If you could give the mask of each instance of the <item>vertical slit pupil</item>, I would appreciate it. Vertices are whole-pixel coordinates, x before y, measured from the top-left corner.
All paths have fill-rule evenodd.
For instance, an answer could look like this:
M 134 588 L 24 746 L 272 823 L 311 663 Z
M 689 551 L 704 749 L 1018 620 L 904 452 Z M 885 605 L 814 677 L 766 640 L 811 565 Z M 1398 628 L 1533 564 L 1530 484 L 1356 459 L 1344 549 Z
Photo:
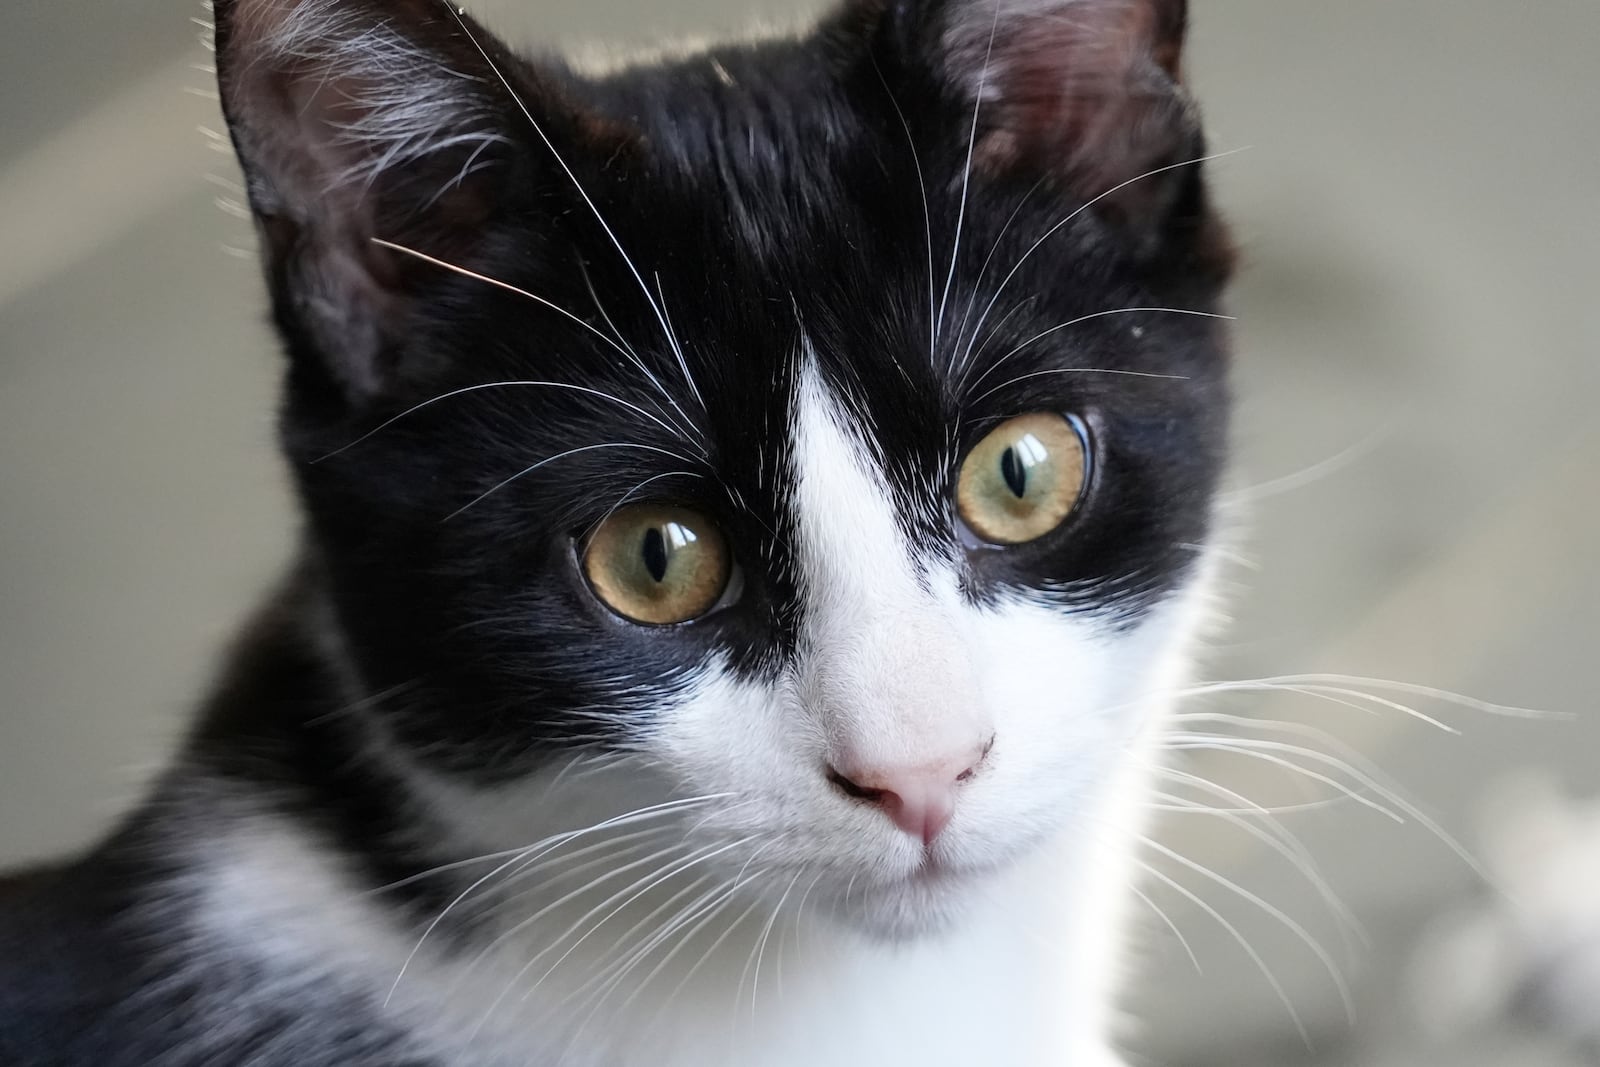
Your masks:
M 643 561 L 652 578 L 658 583 L 664 580 L 668 567 L 668 552 L 665 538 L 659 526 L 652 526 L 645 532 L 642 548 Z
M 1027 472 L 1018 455 L 1016 447 L 1005 449 L 1001 457 L 1000 464 L 1001 472 L 1007 486 L 1019 500 L 1025 498 L 1027 486 Z

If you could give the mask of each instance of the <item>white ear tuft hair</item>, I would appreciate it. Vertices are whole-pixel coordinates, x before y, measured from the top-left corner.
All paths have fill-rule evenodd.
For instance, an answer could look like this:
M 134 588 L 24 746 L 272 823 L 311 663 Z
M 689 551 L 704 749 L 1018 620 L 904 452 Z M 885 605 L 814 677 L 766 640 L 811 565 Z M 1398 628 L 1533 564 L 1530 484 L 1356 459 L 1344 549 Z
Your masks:
M 419 245 L 442 257 L 468 256 L 481 239 L 483 224 L 497 208 L 517 155 L 518 114 L 496 71 L 517 69 L 503 47 L 439 0 L 214 0 L 218 75 L 223 107 L 244 170 L 277 308 L 298 326 L 296 336 L 349 399 L 381 394 L 394 374 L 395 352 L 405 328 L 407 268 L 377 240 Z
M 442 191 L 484 163 L 485 152 L 508 141 L 499 124 L 500 90 L 483 75 L 483 62 L 468 66 L 472 45 L 443 4 L 370 5 L 349 0 L 233 0 L 218 3 L 219 67 L 224 101 L 246 169 L 283 208 L 313 210 L 320 199 L 364 193 L 381 174 L 447 155 L 453 165 L 434 175 Z

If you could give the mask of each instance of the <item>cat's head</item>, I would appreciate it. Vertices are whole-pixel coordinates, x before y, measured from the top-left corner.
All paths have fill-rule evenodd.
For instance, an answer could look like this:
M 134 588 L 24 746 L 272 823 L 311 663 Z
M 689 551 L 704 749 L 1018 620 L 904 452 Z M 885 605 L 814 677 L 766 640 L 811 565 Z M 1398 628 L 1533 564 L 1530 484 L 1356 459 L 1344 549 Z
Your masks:
M 805 874 L 867 927 L 899 935 L 938 925 L 985 874 L 1072 828 L 1090 832 L 1137 748 L 1188 628 L 1226 432 L 1225 334 L 1215 316 L 1230 253 L 1202 183 L 1203 140 L 1179 68 L 1186 13 L 1178 0 L 854 0 L 808 36 L 716 50 L 598 75 L 519 58 L 443 0 L 216 0 L 222 97 L 249 182 L 289 369 L 283 431 L 342 638 L 384 737 L 455 788 L 499 790 L 584 752 L 629 753 L 680 795 L 720 798 L 683 810 L 691 848 L 740 841 L 714 862 L 785 884 Z

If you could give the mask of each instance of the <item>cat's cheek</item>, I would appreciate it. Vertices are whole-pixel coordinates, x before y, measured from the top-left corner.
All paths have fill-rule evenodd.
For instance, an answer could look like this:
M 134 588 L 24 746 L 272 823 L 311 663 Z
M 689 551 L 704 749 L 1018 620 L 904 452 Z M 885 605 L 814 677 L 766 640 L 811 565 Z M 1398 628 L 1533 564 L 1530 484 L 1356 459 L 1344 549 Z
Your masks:
M 997 726 L 997 742 L 987 774 L 970 792 L 951 827 L 951 846 L 981 862 L 985 857 L 1013 859 L 1064 833 L 1094 833 L 1117 781 L 1136 765 L 1148 761 L 1147 748 L 1158 732 L 1181 676 L 1181 665 L 1199 616 L 1197 589 L 1191 588 L 1152 609 L 1131 628 L 1089 613 L 1072 613 L 1020 598 L 983 611 L 966 628 L 980 664 L 983 698 Z

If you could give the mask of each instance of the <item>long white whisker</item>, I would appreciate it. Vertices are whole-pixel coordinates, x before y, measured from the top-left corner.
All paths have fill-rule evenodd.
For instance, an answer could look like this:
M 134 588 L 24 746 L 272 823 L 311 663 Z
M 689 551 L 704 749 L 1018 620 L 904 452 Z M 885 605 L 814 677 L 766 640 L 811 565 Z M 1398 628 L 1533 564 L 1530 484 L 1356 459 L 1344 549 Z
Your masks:
M 684 378 L 696 400 L 700 403 L 702 410 L 706 409 L 705 402 L 699 391 L 691 373 L 668 310 L 660 276 L 658 271 L 655 276 L 661 318 L 664 322 L 670 344 Z
M 1256 949 L 1233 924 L 1215 908 L 1194 892 L 1151 864 L 1136 858 L 1134 862 L 1150 876 L 1155 878 L 1187 899 L 1221 926 L 1240 946 L 1264 977 L 1278 999 L 1282 1003 L 1303 1043 L 1308 1048 L 1312 1047 L 1309 1031 L 1282 984 Z
M 630 904 L 654 887 L 692 867 L 711 860 L 720 855 L 749 843 L 754 837 L 745 838 L 717 846 L 705 846 L 686 857 L 674 860 L 645 880 L 643 885 L 637 883 L 609 898 L 579 920 L 565 933 L 556 939 L 554 944 L 559 944 L 574 933 L 592 917 L 595 912 L 625 896 L 623 900 L 593 924 L 566 949 L 523 996 L 524 1001 L 586 940 Z
M 970 181 L 976 140 L 976 136 L 1000 14 L 1001 2 L 997 0 L 983 66 L 981 70 L 975 97 L 962 183 L 962 191 L 950 264 L 936 319 L 936 336 L 942 333 L 945 312 L 958 263 L 970 188 Z
M 621 874 L 656 861 L 682 847 L 680 842 L 674 841 L 641 858 L 621 865 L 616 862 L 637 852 L 637 847 L 611 848 L 598 858 L 563 871 L 541 883 L 536 889 L 553 889 L 557 884 L 599 868 L 604 869 L 599 876 L 583 882 L 540 908 L 531 915 L 501 933 L 480 948 L 459 974 L 455 984 L 459 987 L 471 973 L 498 948 L 548 915 Z M 511 991 L 509 984 L 495 1003 Z M 612 846 L 612 841 L 601 841 L 601 848 Z M 543 951 L 553 951 L 556 942 Z
M 1359 690 L 1324 685 L 1289 683 L 1278 680 L 1259 680 L 1245 683 L 1219 685 L 1212 692 L 1249 691 L 1272 691 L 1296 694 L 1351 708 L 1366 714 L 1372 713 L 1373 708 L 1355 701 L 1360 701 L 1394 710 L 1442 732 L 1459 737 L 1462 731 L 1435 718 L 1392 700 Z
M 706 874 L 692 882 L 651 911 L 616 939 L 618 947 L 625 946 L 642 931 L 653 928 L 654 933 L 646 937 L 638 947 L 608 967 L 603 969 L 574 992 L 573 997 L 598 984 L 588 998 L 595 1002 L 589 1013 L 590 1017 L 621 984 L 654 950 L 702 913 L 708 901 L 718 898 L 718 888 L 701 893 L 700 888 L 715 878 L 714 874 Z M 664 923 L 660 921 L 662 914 L 675 907 L 684 897 L 695 893 L 699 894 L 693 902 Z M 642 990 L 642 984 L 635 992 Z
M 638 443 L 618 442 L 607 442 L 573 448 L 544 458 L 507 477 L 445 517 L 441 522 L 449 522 L 485 499 L 514 482 L 549 464 L 574 455 L 600 450 L 623 448 L 646 451 L 674 458 L 685 463 L 693 463 L 690 459 L 672 451 Z M 693 472 L 674 472 L 689 476 L 700 477 Z
M 684 438 L 682 431 L 644 408 L 612 394 L 595 388 L 563 382 L 535 380 L 504 380 L 477 384 L 452 390 L 414 405 L 381 423 L 376 427 L 337 449 L 315 459 L 312 463 L 320 463 L 337 456 L 361 444 L 401 420 L 437 403 L 460 396 L 491 389 L 504 388 L 551 388 L 571 391 L 615 403 L 654 423 L 676 438 Z
M 1120 183 L 1081 205 L 1051 227 L 1029 247 L 996 289 L 973 331 L 976 338 L 994 307 L 1018 272 L 1031 256 L 1052 236 L 1099 202 L 1133 184 L 1170 171 L 1214 161 L 1248 150 L 1248 146 L 1191 159 L 1150 170 Z
M 619 1014 L 625 1013 L 635 1000 L 684 949 L 688 947 L 703 929 L 717 918 L 737 897 L 738 885 L 729 881 L 714 890 L 692 909 L 687 910 L 680 921 L 658 934 L 639 956 L 640 962 L 663 941 L 682 930 L 677 942 L 640 981 L 618 1008 Z M 662 1005 L 663 1010 L 671 1001 L 670 997 Z
M 1563 721 L 1571 716 L 1545 710 L 1494 703 L 1436 687 L 1387 679 L 1339 674 L 1313 673 L 1244 680 L 1272 685 L 1327 685 L 1362 686 L 1425 697 L 1483 713 L 1499 716 Z M 1229 683 L 1206 683 L 1212 685 Z
M 1018 216 L 1034 194 L 1049 179 L 1041 177 L 1021 198 L 1001 228 L 970 288 L 968 301 L 954 339 L 954 345 L 959 346 L 964 336 L 984 280 L 996 254 Z M 952 365 L 958 368 L 963 378 L 974 347 L 975 336 L 969 340 L 958 361 L 953 359 Z M 963 391 L 958 387 L 957 392 Z
M 685 374 L 687 383 L 698 402 L 704 407 L 704 402 L 688 372 L 682 351 L 677 346 L 665 316 L 635 264 L 597 206 L 520 96 L 469 27 L 462 13 L 451 0 L 444 0 L 443 5 L 490 69 L 572 184 L 608 237 L 637 283 L 655 315 Z
M 1369 943 L 1367 936 L 1355 914 L 1334 890 L 1304 845 L 1280 826 L 1270 823 L 1277 831 L 1258 825 L 1239 815 L 1215 809 L 1204 803 L 1163 793 L 1158 795 L 1190 810 L 1219 818 L 1255 839 L 1288 862 L 1311 886 L 1337 920 L 1348 944 L 1349 935 L 1353 935 L 1365 945 Z
M 1204 969 L 1188 940 L 1170 916 L 1154 902 L 1152 898 L 1135 885 L 1128 886 L 1138 900 L 1143 902 L 1163 923 L 1176 939 L 1185 952 L 1195 969 L 1197 974 L 1204 975 Z
M 779 898 L 758 940 L 756 950 L 753 956 L 754 968 L 752 987 L 751 1017 L 754 1022 L 758 1006 L 759 980 L 767 942 L 789 896 L 804 871 L 797 871 Z M 741 975 L 740 990 L 743 985 L 743 975 Z
M 1333 980 L 1348 1020 L 1353 1023 L 1355 1016 L 1354 1000 L 1347 981 L 1330 954 L 1300 923 L 1263 898 L 1201 864 L 1142 834 L 1143 844 L 1169 859 L 1197 873 L 1258 907 L 1289 930 L 1311 950 Z
M 387 1006 L 411 963 L 427 939 L 450 912 L 481 886 L 501 871 L 516 864 L 518 856 L 529 854 L 541 848 L 552 848 L 580 836 L 603 829 L 624 825 L 647 818 L 669 814 L 681 808 L 730 797 L 735 794 L 721 793 L 664 802 L 634 810 L 582 829 L 558 833 L 517 851 L 512 858 L 472 883 L 456 897 L 430 922 L 402 965 L 384 1001 Z
M 1290 752 L 1329 766 L 1349 775 L 1360 785 L 1371 790 L 1410 813 L 1410 806 L 1373 778 L 1356 770 L 1342 761 L 1306 748 L 1275 742 L 1197 733 L 1174 733 L 1162 742 L 1162 748 L 1174 751 L 1206 750 L 1230 753 L 1272 764 L 1339 791 L 1353 801 L 1398 823 L 1405 822 L 1401 816 L 1335 778 L 1301 765 L 1272 752 Z
M 1392 423 L 1374 430 L 1360 441 L 1321 461 L 1289 474 L 1253 485 L 1239 488 L 1221 494 L 1220 503 L 1225 507 L 1236 507 L 1297 490 L 1324 479 L 1365 458 L 1395 431 Z
M 874 69 L 894 109 L 905 134 L 915 167 L 924 217 L 928 276 L 929 355 L 930 366 L 936 354 L 937 338 L 937 326 L 935 310 L 934 248 L 931 226 L 931 210 L 927 194 L 927 188 L 918 150 L 908 121 L 874 56 L 872 60 Z
M 1044 377 L 1063 375 L 1101 375 L 1175 381 L 1188 381 L 1187 376 L 1104 368 L 1054 368 L 1018 375 L 988 390 L 968 403 L 977 404 L 998 392 L 1024 381 Z
M 485 274 L 478 274 L 477 270 L 471 270 L 417 250 L 379 237 L 372 237 L 371 243 L 421 261 L 444 270 L 493 286 L 508 293 L 514 293 L 554 312 L 588 331 L 604 341 L 623 355 L 637 363 L 637 357 L 590 323 L 542 296 Z M 646 376 L 651 373 L 642 365 L 638 365 L 638 370 L 645 371 Z
M 762 903 L 760 895 L 755 895 L 747 908 L 734 919 L 713 941 L 702 954 L 693 966 L 684 974 L 658 1010 L 658 1014 L 673 1002 L 687 984 L 755 910 Z M 748 861 L 730 888 L 729 901 L 736 899 L 739 886 L 749 865 Z M 765 870 L 758 870 L 752 878 L 759 878 L 766 874 Z
M 1228 321 L 1235 321 L 1233 316 L 1168 307 L 1129 307 L 1112 309 L 1081 316 L 1045 329 L 1017 345 L 994 361 L 968 386 L 963 378 L 961 388 L 964 393 L 969 388 L 974 389 L 979 385 L 1002 364 L 1033 344 L 1055 333 L 1089 321 L 1116 315 L 1147 313 L 1162 313 Z
M 563 906 L 595 890 L 598 886 L 642 867 L 660 863 L 662 858 L 681 848 L 681 843 L 675 843 L 632 862 L 611 869 L 598 878 L 562 895 L 505 930 L 479 952 L 472 963 L 477 963 L 499 945 L 507 942 Z M 584 918 L 531 957 L 511 978 L 480 1017 L 473 1031 L 474 1035 L 485 1025 L 519 981 L 545 956 L 559 948 L 563 940 L 579 929 L 582 923 L 597 910 L 617 898 L 612 896 L 587 913 Z M 663 874 L 664 866 L 649 867 L 646 874 L 627 883 L 620 894 L 625 894 L 643 885 L 651 884 Z

